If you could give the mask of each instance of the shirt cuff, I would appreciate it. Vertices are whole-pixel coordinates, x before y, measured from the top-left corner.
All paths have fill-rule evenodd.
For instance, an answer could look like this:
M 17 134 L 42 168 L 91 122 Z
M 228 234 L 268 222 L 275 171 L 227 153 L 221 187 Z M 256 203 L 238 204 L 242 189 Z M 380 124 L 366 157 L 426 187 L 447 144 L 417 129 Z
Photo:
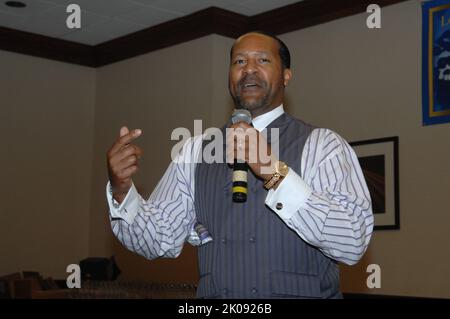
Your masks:
M 134 185 L 132 185 L 125 198 L 119 206 L 118 203 L 114 198 L 110 190 L 110 182 L 108 182 L 106 190 L 108 202 L 110 213 L 111 218 L 117 218 L 125 220 L 129 225 L 133 222 L 136 215 L 137 215 L 139 204 L 139 195 Z
M 304 182 L 304 180 L 293 170 L 291 168 L 285 178 L 281 181 L 276 190 L 270 189 L 266 197 L 265 204 L 281 217 L 283 219 L 290 219 L 294 213 L 304 206 L 309 196 L 311 195 L 312 191 L 311 187 Z

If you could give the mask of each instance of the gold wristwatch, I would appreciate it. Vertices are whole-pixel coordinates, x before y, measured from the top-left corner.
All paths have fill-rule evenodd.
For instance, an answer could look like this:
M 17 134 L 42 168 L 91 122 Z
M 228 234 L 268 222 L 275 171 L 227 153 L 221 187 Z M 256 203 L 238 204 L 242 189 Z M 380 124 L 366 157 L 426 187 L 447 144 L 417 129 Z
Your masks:
M 274 166 L 275 172 L 272 176 L 264 185 L 264 186 L 267 190 L 271 189 L 285 178 L 289 171 L 289 168 L 286 163 L 285 163 L 281 161 L 277 161 Z

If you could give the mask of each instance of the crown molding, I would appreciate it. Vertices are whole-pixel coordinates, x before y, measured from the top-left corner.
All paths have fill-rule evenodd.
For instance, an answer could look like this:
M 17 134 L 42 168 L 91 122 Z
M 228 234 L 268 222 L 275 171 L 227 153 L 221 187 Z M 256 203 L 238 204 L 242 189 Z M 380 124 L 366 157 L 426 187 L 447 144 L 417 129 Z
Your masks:
M 219 8 L 211 7 L 181 18 L 176 19 L 107 42 L 95 46 L 96 53 L 98 61 L 98 67 L 157 50 L 212 34 L 218 34 L 228 37 L 235 38 L 249 30 L 249 18 L 245 16 L 225 10 Z
M 213 7 L 176 19 L 106 42 L 93 46 L 58 39 L 26 32 L 0 27 L 0 50 L 5 50 L 65 62 L 92 67 L 98 67 L 121 61 L 157 50 L 212 34 L 235 38 L 242 34 L 251 30 L 263 30 L 271 32 L 277 35 L 313 26 L 366 11 L 367 6 L 373 2 L 364 0 L 305 0 L 299 2 L 250 17 L 222 9 Z M 377 4 L 381 7 L 403 2 L 408 0 L 378 0 Z
M 43 58 L 91 67 L 97 67 L 98 64 L 95 58 L 95 47 L 45 36 L 16 30 L 2 27 L 0 27 L 0 50 L 9 51 Z

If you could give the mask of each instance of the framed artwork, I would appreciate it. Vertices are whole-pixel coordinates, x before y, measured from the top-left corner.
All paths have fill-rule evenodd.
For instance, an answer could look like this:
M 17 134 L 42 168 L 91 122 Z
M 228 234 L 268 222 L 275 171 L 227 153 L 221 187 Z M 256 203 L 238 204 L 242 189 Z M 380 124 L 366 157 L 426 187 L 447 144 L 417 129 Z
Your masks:
M 450 122 L 450 0 L 435 0 L 422 2 L 422 103 L 423 125 L 429 125 Z
M 399 172 L 398 149 L 398 137 L 389 137 L 385 138 L 353 142 L 349 143 L 353 148 L 357 156 L 367 183 L 372 202 L 372 206 L 375 220 L 374 230 L 396 229 L 400 229 L 399 194 Z

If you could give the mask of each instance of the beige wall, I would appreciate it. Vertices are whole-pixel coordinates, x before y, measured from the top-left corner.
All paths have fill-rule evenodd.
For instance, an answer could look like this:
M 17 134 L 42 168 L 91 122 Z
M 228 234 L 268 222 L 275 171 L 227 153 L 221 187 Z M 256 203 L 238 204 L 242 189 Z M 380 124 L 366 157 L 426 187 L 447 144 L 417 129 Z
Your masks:
M 120 126 L 127 125 L 131 128 L 143 128 L 143 134 L 137 142 L 144 150 L 144 154 L 140 169 L 134 181 L 146 199 L 165 170 L 170 160 L 171 147 L 178 141 L 171 141 L 170 137 L 173 129 L 177 127 L 187 127 L 193 132 L 194 119 L 203 119 L 204 129 L 211 126 L 221 126 L 232 110 L 232 102 L 228 95 L 227 80 L 229 49 L 234 40 L 212 35 L 98 69 L 97 76 L 97 88 L 96 115 L 92 201 L 90 254 L 108 256 L 115 253 L 119 266 L 123 271 L 121 279 L 133 280 L 141 279 L 165 282 L 198 282 L 196 249 L 187 244 L 182 254 L 177 260 L 163 259 L 150 262 L 141 257 L 126 250 L 112 235 L 106 213 L 108 208 L 105 199 L 105 186 L 107 179 L 107 173 L 105 167 L 105 153 L 117 136 Z
M 316 125 L 331 128 L 350 141 L 395 136 L 400 137 L 400 201 L 401 231 L 375 231 L 368 253 L 356 267 L 342 267 L 342 286 L 344 291 L 353 292 L 450 298 L 450 256 L 447 252 L 449 241 L 445 235 L 450 217 L 446 194 L 450 188 L 450 150 L 447 146 L 450 131 L 447 124 L 425 127 L 421 126 L 421 25 L 420 2 L 414 0 L 382 8 L 382 30 L 368 30 L 365 26 L 366 14 L 360 14 L 310 28 L 282 35 L 292 52 L 294 77 L 287 89 L 287 109 L 296 116 Z M 66 208 L 53 211 L 40 210 L 46 217 L 38 223 L 46 225 L 59 214 L 72 220 L 82 231 L 69 231 L 75 249 L 82 255 L 86 253 L 89 238 L 89 256 L 109 256 L 114 253 L 123 272 L 122 279 L 141 279 L 158 281 L 193 282 L 197 281 L 195 249 L 188 246 L 177 260 L 148 261 L 125 250 L 113 237 L 107 220 L 105 152 L 116 137 L 121 124 L 142 128 L 144 133 L 137 142 L 145 151 L 140 171 L 135 181 L 144 196 L 148 196 L 169 163 L 171 145 L 170 132 L 180 126 L 192 128 L 194 119 L 203 119 L 205 126 L 220 126 L 229 115 L 231 104 L 227 88 L 229 50 L 232 40 L 224 37 L 212 35 L 97 69 L 95 84 L 92 70 L 31 58 L 29 68 L 46 69 L 47 64 L 58 65 L 58 72 L 64 72 L 65 78 L 83 77 L 84 81 L 75 81 L 79 92 L 84 92 L 85 104 L 77 97 L 68 109 L 73 113 L 62 113 L 55 103 L 69 95 L 68 88 L 61 82 L 58 95 L 49 95 L 48 85 L 35 74 L 28 80 L 20 78 L 16 82 L 35 91 L 32 100 L 58 114 L 64 120 L 60 125 L 56 118 L 45 118 L 49 127 L 76 127 L 72 131 L 82 134 L 82 138 L 76 140 L 79 152 L 85 150 L 89 156 L 77 161 L 66 153 L 60 161 L 53 160 L 47 152 L 64 149 L 63 140 L 75 140 L 74 133 L 68 133 L 62 138 L 40 143 L 39 164 L 35 164 L 18 152 L 39 147 L 29 143 L 38 134 L 18 132 L 19 136 L 12 139 L 14 145 L 21 143 L 27 146 L 24 150 L 14 146 L 18 155 L 12 157 L 27 169 L 12 173 L 8 171 L 6 180 L 13 180 L 15 187 L 2 187 L 10 199 L 35 191 L 22 187 L 29 176 L 45 176 L 33 171 L 51 158 L 51 165 L 72 167 L 92 159 L 92 174 L 78 174 L 61 180 L 52 175 L 45 182 L 59 187 L 55 201 Z M 20 212 L 29 218 L 20 219 L 15 212 L 19 210 L 11 199 L 11 203 L 3 219 L 16 228 L 0 226 L 6 230 L 10 240 L 15 239 L 19 230 L 26 230 L 28 235 L 21 241 L 26 242 L 43 236 L 29 226 L 19 228 L 36 214 L 25 208 L 34 201 L 23 202 Z M 25 103 L 20 114 L 7 107 L 3 112 L 8 117 L 26 122 L 19 125 L 2 118 L 2 129 L 8 132 L 19 127 L 26 129 L 31 121 L 35 130 L 43 129 L 35 124 L 36 109 Z M 382 273 L 382 289 L 366 289 L 366 266 L 372 263 L 380 264 Z M 73 183 L 73 179 L 78 179 L 79 201 L 73 201 L 73 193 L 64 185 Z M 59 252 L 54 246 L 60 245 L 62 255 L 68 241 L 52 242 L 48 255 Z M 0 62 L 8 68 L 14 55 L 1 53 Z M 92 135 L 87 134 L 89 127 L 94 129 L 95 135 L 92 154 L 89 142 Z M 32 194 L 33 199 L 43 208 L 48 204 L 40 196 Z M 40 261 L 35 254 L 23 258 L 31 263 Z M 92 102 L 89 98 L 95 99 L 95 126 L 93 122 Z M 86 219 L 73 219 L 75 210 Z M 6 100 L 25 99 L 9 94 Z M 11 269 L 19 263 L 13 261 L 4 269 Z M 20 75 L 26 74 L 28 69 L 21 66 Z M 70 122 L 75 115 L 84 120 Z M 55 270 L 53 265 L 45 265 L 46 269 Z M 2 83 L 10 77 L 2 74 Z M 10 249 L 11 245 L 4 245 L 3 250 Z M 32 244 L 44 243 L 44 238 Z M 86 211 L 90 207 L 90 218 Z M 90 194 L 85 192 L 91 186 Z
M 287 43 L 293 53 L 295 77 L 289 86 L 289 109 L 295 115 L 319 126 L 330 127 L 350 141 L 378 138 L 390 136 L 399 136 L 400 198 L 400 211 L 401 227 L 399 231 L 375 231 L 368 253 L 357 267 L 343 267 L 342 286 L 345 291 L 435 297 L 450 297 L 450 255 L 448 251 L 450 240 L 447 235 L 450 222 L 450 210 L 447 198 L 450 187 L 450 150 L 448 141 L 450 137 L 450 124 L 422 127 L 421 120 L 421 16 L 420 1 L 409 1 L 400 4 L 387 7 L 382 10 L 382 29 L 370 30 L 364 27 L 367 14 L 361 14 L 281 36 Z M 366 286 L 366 266 L 372 263 L 381 265 L 381 289 L 369 290 Z
M 23 270 L 38 270 L 45 276 L 64 278 L 67 264 L 76 263 L 88 254 L 92 153 L 95 93 L 95 70 L 23 55 L 0 51 L 0 88 L 1 100 L 0 133 L 2 137 L 0 192 L 1 196 L 0 215 L 0 275 Z
M 107 219 L 107 204 L 105 200 L 105 187 L 107 180 L 105 165 L 105 152 L 117 137 L 120 126 L 127 125 L 131 128 L 143 128 L 143 134 L 137 142 L 144 150 L 141 168 L 134 181 L 141 193 L 147 198 L 170 162 L 171 147 L 176 143 L 170 139 L 172 130 L 177 127 L 186 127 L 193 131 L 193 119 L 204 119 L 204 126 L 211 126 L 213 93 L 217 91 L 212 71 L 213 57 L 214 35 L 192 41 L 98 69 L 97 78 L 96 138 L 95 144 L 91 224 L 91 254 L 116 254 L 119 266 L 123 271 L 123 279 L 144 279 L 158 281 L 197 281 L 196 250 L 189 246 L 177 260 L 159 260 L 150 262 L 139 256 L 129 253 L 113 238 Z
M 437 297 L 450 297 L 449 274 L 450 255 L 444 252 L 449 241 L 444 237 L 446 225 L 450 222 L 445 193 L 449 188 L 450 173 L 446 163 L 450 162 L 450 150 L 442 147 L 450 135 L 447 125 L 421 127 L 420 67 L 421 63 L 420 1 L 411 1 L 384 8 L 382 12 L 382 30 L 370 30 L 365 27 L 366 14 L 357 15 L 281 36 L 292 50 L 294 77 L 287 90 L 287 107 L 290 112 L 306 121 L 335 130 L 350 141 L 395 136 L 400 137 L 400 187 L 401 231 L 376 231 L 366 256 L 357 267 L 343 267 L 342 274 L 343 291 Z M 178 96 L 171 96 L 174 102 L 169 104 L 176 108 L 179 98 L 188 102 L 191 112 L 182 117 L 189 123 L 195 118 L 203 117 L 208 124 L 221 125 L 228 115 L 230 101 L 226 85 L 228 51 L 232 40 L 219 36 L 211 36 L 196 41 L 196 48 L 202 51 L 203 56 L 211 64 L 209 75 L 185 73 L 187 66 L 181 63 L 179 73 L 190 77 L 189 91 L 193 94 L 192 100 L 186 99 L 188 92 L 178 91 Z M 171 52 L 180 51 L 189 55 L 194 48 L 183 44 L 100 70 L 98 98 L 102 96 L 102 73 L 106 82 L 111 81 L 111 73 L 103 73 L 107 70 L 118 76 L 130 67 L 134 70 L 139 65 L 145 69 L 152 60 L 155 65 L 166 65 L 171 70 L 171 63 L 165 59 Z M 164 152 L 153 169 L 144 168 L 141 174 L 152 180 L 146 185 L 154 185 L 168 162 L 168 138 L 170 131 L 180 123 L 178 119 L 170 118 L 165 129 L 161 128 L 164 137 L 160 148 Z M 164 264 L 164 271 L 160 273 L 149 271 L 149 277 L 165 280 L 180 280 L 179 272 L 189 264 L 188 271 L 193 268 L 184 254 L 180 261 L 153 262 Z M 369 290 L 365 285 L 367 276 L 366 267 L 372 263 L 380 264 L 382 273 L 382 289 Z M 197 83 L 212 75 L 212 92 L 197 92 Z M 143 81 L 150 84 L 161 80 L 161 72 L 148 72 Z M 197 94 L 205 96 L 204 100 L 212 101 L 212 105 L 199 107 Z M 181 279 L 188 281 L 196 277 L 186 271 Z M 147 114 L 143 111 L 131 114 L 129 119 L 140 118 L 139 114 Z M 142 143 L 148 151 L 152 144 L 143 138 Z M 167 114 L 170 108 L 158 109 L 157 114 Z M 119 86 L 108 86 L 104 90 L 118 91 Z M 139 92 L 133 86 L 141 85 L 132 80 L 129 88 Z M 138 105 L 142 104 L 142 90 L 139 94 Z M 167 93 L 167 88 L 157 87 Z M 194 255 L 189 249 L 189 259 Z M 120 95 L 109 100 L 121 99 Z M 162 73 L 164 79 L 171 76 Z M 140 270 L 146 271 L 146 267 L 142 266 Z M 143 125 L 153 125 L 148 122 Z

